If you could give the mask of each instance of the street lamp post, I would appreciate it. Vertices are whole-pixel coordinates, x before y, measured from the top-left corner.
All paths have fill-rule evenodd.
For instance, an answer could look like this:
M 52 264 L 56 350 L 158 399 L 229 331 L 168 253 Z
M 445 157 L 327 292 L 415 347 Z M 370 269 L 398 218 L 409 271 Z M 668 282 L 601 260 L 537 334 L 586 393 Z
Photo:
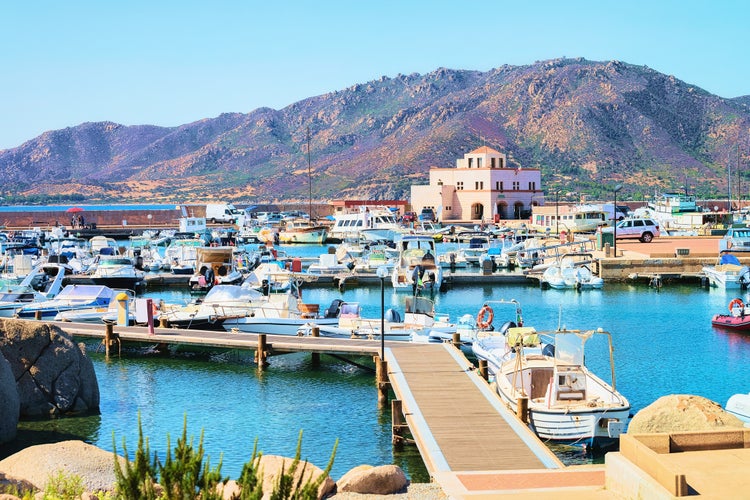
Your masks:
M 560 234 L 559 229 L 559 190 L 555 190 L 555 204 L 556 212 L 555 210 L 556 220 L 556 234 L 558 235 L 558 239 Z
M 622 185 L 619 184 L 614 187 L 613 191 L 614 195 L 613 218 L 613 235 L 614 257 L 617 257 L 617 223 L 617 193 L 622 189 Z
M 384 285 L 385 279 L 388 275 L 388 268 L 383 265 L 378 267 L 376 272 L 378 277 L 380 278 L 381 286 L 381 331 L 380 335 L 381 339 L 381 347 L 380 354 L 381 362 L 384 361 L 385 335 L 385 310 L 384 289 Z

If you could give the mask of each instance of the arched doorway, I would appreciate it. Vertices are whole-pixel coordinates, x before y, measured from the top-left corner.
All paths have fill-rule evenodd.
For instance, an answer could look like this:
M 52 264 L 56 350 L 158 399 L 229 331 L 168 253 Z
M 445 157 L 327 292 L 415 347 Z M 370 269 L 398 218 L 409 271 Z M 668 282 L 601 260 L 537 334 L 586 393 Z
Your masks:
M 506 202 L 499 202 L 496 206 L 496 212 L 498 215 L 499 219 L 507 219 L 508 217 L 508 206 Z
M 516 219 L 520 219 L 529 216 L 525 214 L 524 206 L 522 202 L 516 202 L 514 205 L 514 218 Z
M 484 208 L 483 204 L 479 203 L 473 203 L 471 209 L 471 219 L 474 220 L 482 220 L 484 217 Z

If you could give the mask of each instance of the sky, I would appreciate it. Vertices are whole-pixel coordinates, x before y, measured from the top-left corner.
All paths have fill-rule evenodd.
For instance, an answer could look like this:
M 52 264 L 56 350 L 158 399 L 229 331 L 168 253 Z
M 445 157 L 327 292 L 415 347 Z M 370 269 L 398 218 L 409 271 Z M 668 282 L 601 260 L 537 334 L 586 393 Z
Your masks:
M 48 131 L 100 120 L 128 125 L 176 126 L 228 112 L 246 113 L 263 106 L 281 109 L 297 101 L 380 78 L 415 73 L 425 74 L 440 68 L 486 71 L 506 64 L 521 65 L 562 57 L 581 57 L 594 61 L 616 60 L 649 67 L 727 99 L 750 94 L 750 62 L 747 24 L 750 20 L 750 2 L 736 0 L 682 1 L 534 0 L 527 2 L 496 0 L 457 1 L 359 0 L 219 0 L 207 1 L 179 0 L 55 0 L 11 1 L 0 2 L 0 150 L 15 147 Z

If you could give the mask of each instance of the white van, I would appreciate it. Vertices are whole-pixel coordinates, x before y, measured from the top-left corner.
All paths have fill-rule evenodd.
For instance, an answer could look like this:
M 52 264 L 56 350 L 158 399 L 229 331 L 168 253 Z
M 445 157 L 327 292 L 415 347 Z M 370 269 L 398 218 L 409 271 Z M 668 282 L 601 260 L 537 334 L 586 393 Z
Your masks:
M 217 222 L 224 223 L 235 223 L 238 217 L 242 215 L 242 212 L 237 209 L 230 203 L 215 203 L 215 204 L 206 204 L 206 220 L 216 224 Z

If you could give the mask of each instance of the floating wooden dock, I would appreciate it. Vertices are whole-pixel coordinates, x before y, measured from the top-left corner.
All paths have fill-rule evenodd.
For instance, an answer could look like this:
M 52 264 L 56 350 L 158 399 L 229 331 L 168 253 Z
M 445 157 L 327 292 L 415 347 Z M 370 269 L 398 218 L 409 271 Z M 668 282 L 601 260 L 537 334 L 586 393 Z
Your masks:
M 492 470 L 502 471 L 524 469 L 556 469 L 564 466 L 556 457 L 500 400 L 458 349 L 449 344 L 423 344 L 412 348 L 392 347 L 387 350 L 388 376 L 394 392 L 401 401 L 403 413 L 429 473 Z

